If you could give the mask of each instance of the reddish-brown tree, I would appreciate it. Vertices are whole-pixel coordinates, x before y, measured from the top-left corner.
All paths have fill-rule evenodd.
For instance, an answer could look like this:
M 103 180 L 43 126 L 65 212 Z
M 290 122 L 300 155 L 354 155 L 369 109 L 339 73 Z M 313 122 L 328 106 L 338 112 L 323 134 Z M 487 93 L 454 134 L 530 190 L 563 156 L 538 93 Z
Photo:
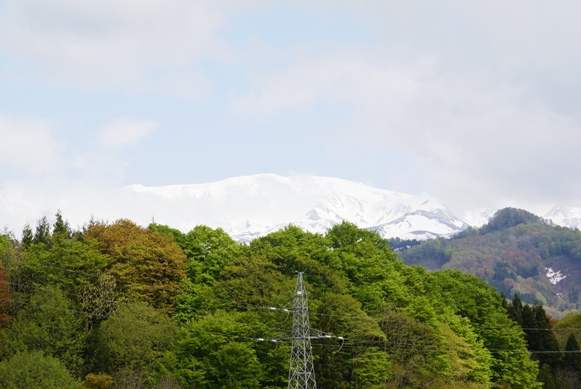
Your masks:
M 141 298 L 156 307 L 167 311 L 171 310 L 178 292 L 181 280 L 185 275 L 185 265 L 186 257 L 177 244 L 169 237 L 139 226 L 129 220 L 121 219 L 110 225 L 98 223 L 90 226 L 85 235 L 88 239 L 96 239 L 99 244 L 99 250 L 110 258 L 109 271 L 118 281 L 118 288 L 123 292 Z

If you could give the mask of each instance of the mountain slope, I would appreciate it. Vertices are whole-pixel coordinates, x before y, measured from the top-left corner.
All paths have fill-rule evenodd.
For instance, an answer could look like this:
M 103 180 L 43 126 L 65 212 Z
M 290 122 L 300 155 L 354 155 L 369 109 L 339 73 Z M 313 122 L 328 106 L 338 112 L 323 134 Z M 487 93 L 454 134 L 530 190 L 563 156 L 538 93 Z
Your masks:
M 581 308 L 581 286 L 579 282 L 581 275 L 581 231 L 557 226 L 539 217 L 525 211 L 511 208 L 507 208 L 497 212 L 490 222 L 478 229 L 470 228 L 449 240 L 439 239 L 426 242 L 399 253 L 406 263 L 421 265 L 430 269 L 442 269 L 455 268 L 478 276 L 507 295 L 519 293 L 524 301 L 531 303 L 535 301 L 563 310 Z
M 453 235 L 469 226 L 441 203 L 428 196 L 416 196 L 380 189 L 342 179 L 311 176 L 298 176 L 286 177 L 270 174 L 264 174 L 227 179 L 209 184 L 154 187 L 135 185 L 126 188 L 136 196 L 135 200 L 149 206 L 154 214 L 156 221 L 173 225 L 185 230 L 200 224 L 222 228 L 237 240 L 246 241 L 279 229 L 289 224 L 293 224 L 307 231 L 323 233 L 334 225 L 347 220 L 359 227 L 378 231 L 384 237 L 397 237 L 409 239 L 425 239 Z M 176 208 L 180 210 L 179 215 L 175 215 Z

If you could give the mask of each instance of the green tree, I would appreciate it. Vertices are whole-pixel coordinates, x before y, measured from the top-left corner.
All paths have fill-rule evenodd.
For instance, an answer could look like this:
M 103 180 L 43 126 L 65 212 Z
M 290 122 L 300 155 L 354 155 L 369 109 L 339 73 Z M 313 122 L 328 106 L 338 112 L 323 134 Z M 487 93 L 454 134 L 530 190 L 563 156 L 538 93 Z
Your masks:
M 50 225 L 46 217 L 45 216 L 38 220 L 32 242 L 37 244 L 42 243 L 50 246 L 51 239 L 50 241 L 51 236 Z
M 2 357 L 6 352 L 6 340 L 8 332 L 8 328 L 11 320 L 9 313 L 11 299 L 8 284 L 8 280 L 4 272 L 0 269 L 0 361 Z
M 10 317 L 9 312 L 11 297 L 10 298 L 9 280 L 4 271 L 0 269 L 0 340 L 2 337 L 1 332 L 8 327 L 10 323 Z
M 59 287 L 71 296 L 79 296 L 83 288 L 97 282 L 99 274 L 108 266 L 108 258 L 99 252 L 97 243 L 93 241 L 82 241 L 74 239 L 65 239 L 63 235 L 57 235 L 49 246 L 42 242 L 32 244 L 25 253 L 25 260 L 23 266 L 23 283 L 29 286 L 55 285 Z
M 18 292 L 25 288 L 25 283 L 23 278 L 25 258 L 25 247 L 16 240 L 7 235 L 0 235 L 0 268 L 4 273 L 6 278 L 10 280 L 10 288 L 11 292 Z
M 115 373 L 123 370 L 139 372 L 148 376 L 154 374 L 157 368 L 157 363 L 166 351 L 170 350 L 177 328 L 170 319 L 162 313 L 149 306 L 143 301 L 134 302 L 121 304 L 99 327 L 97 337 L 97 348 L 94 353 L 96 357 L 94 370 Z
M 53 239 L 55 236 L 59 236 L 63 239 L 67 239 L 71 237 L 72 231 L 67 221 L 63 219 L 60 209 L 55 216 L 55 222 L 53 226 L 53 233 L 52 231 Z
M 236 257 L 240 255 L 241 251 L 241 247 L 222 229 L 212 229 L 206 226 L 201 225 L 196 227 L 184 235 L 181 246 L 188 257 L 188 275 L 191 280 L 196 283 L 209 283 L 216 279 L 225 266 L 233 262 Z
M 538 364 L 530 359 L 526 345 L 525 337 L 520 327 L 511 319 L 503 305 L 502 297 L 492 288 L 483 281 L 473 276 L 455 270 L 429 273 L 424 285 L 427 294 L 436 310 L 446 307 L 456 314 L 469 320 L 474 329 L 474 333 L 480 338 L 487 349 L 493 351 L 491 363 L 492 377 L 491 381 L 493 385 L 499 385 L 506 384 L 513 388 L 535 388 L 540 385 L 536 382 L 538 371 Z
M 581 379 L 581 354 L 579 346 L 575 337 L 573 334 L 569 334 L 565 348 L 564 365 L 568 368 L 572 370 L 577 374 L 579 379 Z
M 9 359 L 0 362 L 0 387 L 4 389 L 38 388 L 49 389 L 75 389 L 78 385 L 78 381 L 72 378 L 63 364 L 57 358 L 45 355 L 42 351 L 24 351 L 17 353 Z
M 29 224 L 28 223 L 24 225 L 24 226 L 22 234 L 22 242 L 26 249 L 27 248 L 32 244 L 34 237 L 33 232 Z
M 542 353 L 534 353 L 533 357 L 537 358 L 541 364 L 546 364 L 553 368 L 557 368 L 561 362 L 561 358 L 560 351 L 557 340 L 549 320 L 543 308 L 539 303 L 532 306 L 528 305 L 523 305 L 522 315 L 523 321 L 522 325 L 525 333 L 529 351 L 539 351 Z
M 258 356 L 252 346 L 253 342 L 245 342 L 244 339 L 249 339 L 255 330 L 252 326 L 236 321 L 244 319 L 245 315 L 238 313 L 215 312 L 216 314 L 208 315 L 192 321 L 182 328 L 179 334 L 174 351 L 166 357 L 163 363 L 164 370 L 178 377 L 186 387 L 193 387 L 202 389 L 259 388 L 264 380 L 272 381 L 272 377 L 265 377 Z M 281 347 L 279 351 L 289 352 L 288 348 Z M 280 387 L 285 381 L 279 382 L 275 387 Z M 281 378 L 286 380 L 286 375 Z
M 36 351 L 42 351 L 48 355 L 58 357 L 67 367 L 72 374 L 77 375 L 81 373 L 83 362 L 83 352 L 85 337 L 83 321 L 79 313 L 68 298 L 57 288 L 49 286 L 44 288 L 39 288 L 30 298 L 26 305 L 18 313 L 12 323 L 8 339 L 10 348 L 15 352 Z
M 565 349 L 566 344 L 569 334 L 573 334 L 576 338 L 577 342 L 579 343 L 581 339 L 581 312 L 571 312 L 561 319 L 554 324 L 555 333 L 556 335 L 561 349 Z
M 370 347 L 364 349 L 352 359 L 353 369 L 353 374 L 351 388 L 381 389 L 385 388 L 390 379 L 391 366 L 388 354 L 376 347 Z

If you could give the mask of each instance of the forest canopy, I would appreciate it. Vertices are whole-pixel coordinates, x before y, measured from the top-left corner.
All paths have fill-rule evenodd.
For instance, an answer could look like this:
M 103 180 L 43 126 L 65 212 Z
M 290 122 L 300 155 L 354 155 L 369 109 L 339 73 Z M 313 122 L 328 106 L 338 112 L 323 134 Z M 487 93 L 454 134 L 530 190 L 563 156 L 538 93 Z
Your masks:
M 311 327 L 342 338 L 318 339 L 312 341 L 317 386 L 324 388 L 538 388 L 542 362 L 527 350 L 527 334 L 513 317 L 505 299 L 479 278 L 453 270 L 430 272 L 421 267 L 405 265 L 378 234 L 346 223 L 332 227 L 325 235 L 306 232 L 292 225 L 243 245 L 232 240 L 223 230 L 199 226 L 185 233 L 168 226 L 152 224 L 145 229 L 126 219 L 110 223 L 91 222 L 79 231 L 73 231 L 58 212 L 53 225 L 43 217 L 34 228 L 26 227 L 20 240 L 8 233 L 0 237 L 0 371 L 12 371 L 0 379 L 0 387 L 21 387 L 26 364 L 18 362 L 24 359 L 45 367 L 29 379 L 63 387 L 81 385 L 86 388 L 287 388 L 291 344 L 287 341 L 271 342 L 261 340 L 279 338 L 292 327 L 292 300 L 298 271 L 303 272 L 309 301 Z

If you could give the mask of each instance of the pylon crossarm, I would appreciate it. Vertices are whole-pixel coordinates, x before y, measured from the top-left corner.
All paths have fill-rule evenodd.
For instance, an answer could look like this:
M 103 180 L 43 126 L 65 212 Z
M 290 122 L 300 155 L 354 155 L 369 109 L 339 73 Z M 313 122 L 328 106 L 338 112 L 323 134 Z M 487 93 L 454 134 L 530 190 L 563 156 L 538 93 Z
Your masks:
M 293 321 L 292 330 L 283 332 L 276 337 L 270 338 L 256 338 L 255 341 L 266 342 L 270 342 L 278 345 L 278 341 L 291 341 L 291 351 L 289 367 L 288 384 L 288 389 L 316 389 L 316 385 L 314 365 L 311 342 L 312 339 L 336 339 L 341 340 L 341 350 L 345 339 L 310 327 L 309 320 L 307 291 L 303 282 L 303 273 L 298 271 L 296 284 L 292 302 L 292 308 L 286 306 L 282 308 L 268 307 L 269 311 L 283 311 L 287 313 L 292 312 L 292 319 Z

